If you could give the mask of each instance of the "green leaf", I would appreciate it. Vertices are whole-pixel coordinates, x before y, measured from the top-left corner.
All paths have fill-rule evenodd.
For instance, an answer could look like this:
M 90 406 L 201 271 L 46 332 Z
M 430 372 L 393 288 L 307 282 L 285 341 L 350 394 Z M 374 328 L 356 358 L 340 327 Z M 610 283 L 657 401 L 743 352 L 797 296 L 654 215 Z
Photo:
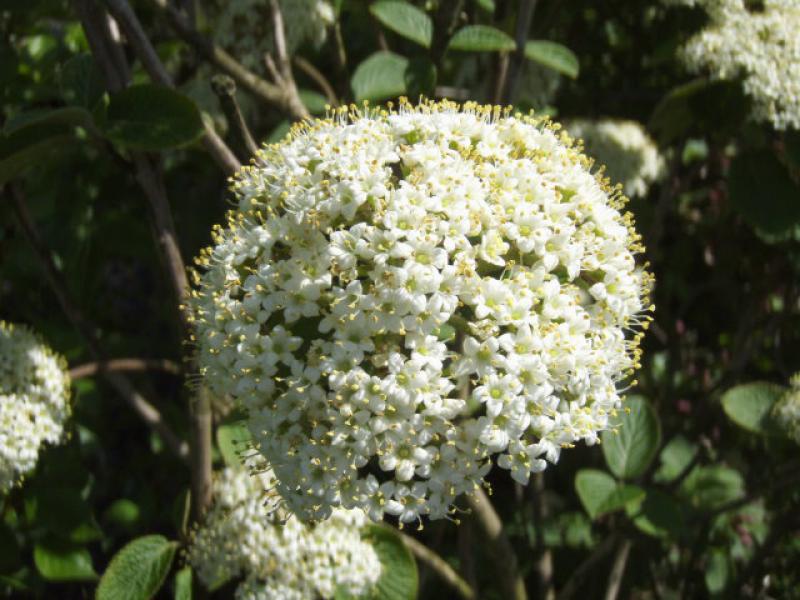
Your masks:
M 114 557 L 102 577 L 96 593 L 96 600 L 146 600 L 153 597 L 162 585 L 170 569 L 178 545 L 159 535 L 148 535 L 134 540 L 122 548 Z
M 761 382 L 753 382 L 734 387 L 726 391 L 722 398 L 722 405 L 726 414 L 734 423 L 751 432 L 762 434 L 777 434 L 780 430 L 772 418 L 771 411 L 774 404 L 785 392 L 786 388 L 773 383 Z
M 91 110 L 97 105 L 105 90 L 102 74 L 90 53 L 82 53 L 71 58 L 62 65 L 59 74 L 59 82 L 63 96 L 68 104 L 79 106 Z
M 34 489 L 26 500 L 26 516 L 29 522 L 45 529 L 59 537 L 72 542 L 80 544 L 96 540 L 102 538 L 102 533 L 94 518 L 89 504 L 82 496 L 80 490 L 69 487 L 57 487 L 43 486 Z
M 370 13 L 387 28 L 408 39 L 426 48 L 430 48 L 433 32 L 433 24 L 431 19 L 425 12 L 413 5 L 401 0 L 380 0 L 370 5 Z
M 358 65 L 351 79 L 351 85 L 356 101 L 370 100 L 377 101 L 399 96 L 406 93 L 405 73 L 409 63 L 408 59 L 391 52 L 380 51 L 373 54 Z
M 310 113 L 314 115 L 325 113 L 326 107 L 329 103 L 326 97 L 314 91 L 305 89 L 300 89 L 298 93 L 301 100 Z
M 42 577 L 49 581 L 82 581 L 95 580 L 97 575 L 93 567 L 91 556 L 86 548 L 69 542 L 55 539 L 49 539 L 35 545 L 33 554 L 35 566 Z
M 579 73 L 579 61 L 577 56 L 568 48 L 561 44 L 545 40 L 531 40 L 526 43 L 524 50 L 525 57 L 530 60 L 556 71 L 573 79 L 577 77 Z
M 389 526 L 371 525 L 365 531 L 365 539 L 371 543 L 382 565 L 382 572 L 375 589 L 374 600 L 413 600 L 417 597 L 418 579 L 416 562 L 408 549 L 397 534 Z
M 191 567 L 187 566 L 176 573 L 175 578 L 175 589 L 174 600 L 192 600 L 192 572 Z
M 710 551 L 705 570 L 705 581 L 708 591 L 713 595 L 721 594 L 727 586 L 730 575 L 730 569 L 727 549 L 715 548 Z
M 692 505 L 699 509 L 706 510 L 712 510 L 722 505 L 742 498 L 745 492 L 743 478 L 739 472 L 731 468 L 719 465 L 712 465 L 695 468 L 680 487 L 681 494 L 689 500 Z
M 56 125 L 92 127 L 92 118 L 90 113 L 85 109 L 78 107 L 63 107 L 58 109 L 46 110 L 34 110 L 20 113 L 9 119 L 3 128 L 3 133 L 9 136 L 27 127 L 43 125 Z
M 698 450 L 697 446 L 683 436 L 679 434 L 672 439 L 664 448 L 661 453 L 660 458 L 661 465 L 654 475 L 655 481 L 665 483 L 673 480 L 681 474 L 694 458 Z
M 637 501 L 644 496 L 644 491 L 637 486 L 620 484 L 606 472 L 592 469 L 584 469 L 577 472 L 575 479 L 575 489 L 587 513 L 593 520 L 601 515 L 624 508 L 626 504 Z
M 249 431 L 243 421 L 222 424 L 218 427 L 216 436 L 218 446 L 226 465 L 232 467 L 241 467 L 243 463 L 240 458 L 241 453 L 248 448 L 252 438 Z
M 483 10 L 490 14 L 494 14 L 496 6 L 494 0 L 477 0 L 477 5 Z
M 267 138 L 267 142 L 271 144 L 279 142 L 288 134 L 291 128 L 289 121 L 284 120 L 280 121 L 270 133 Z
M 412 99 L 421 95 L 432 97 L 434 93 L 437 79 L 437 70 L 434 64 L 428 58 L 421 57 L 410 60 L 404 73 L 404 77 L 406 89 L 406 92 Z
M 613 430 L 603 432 L 602 439 L 603 453 L 609 468 L 616 476 L 625 479 L 632 479 L 642 474 L 654 458 L 660 443 L 660 424 L 656 414 L 648 402 L 642 397 L 634 396 L 627 399 L 624 406 L 625 412 L 613 425 Z
M 737 155 L 731 163 L 728 182 L 730 204 L 748 224 L 768 234 L 779 235 L 789 232 L 800 222 L 800 188 L 793 182 L 786 169 L 772 152 L 765 150 L 750 150 Z
M 678 501 L 669 494 L 653 489 L 647 489 L 644 497 L 637 502 L 632 502 L 626 506 L 626 513 L 640 531 L 648 535 L 661 538 L 676 537 L 682 533 L 684 526 L 684 513 Z
M 169 88 L 152 84 L 138 84 L 111 96 L 105 115 L 104 124 L 105 135 L 114 142 L 129 149 L 148 151 L 158 151 L 187 145 L 198 139 L 203 133 L 203 121 L 197 106 L 187 97 Z
M 122 498 L 115 501 L 107 508 L 103 514 L 103 521 L 114 525 L 122 529 L 129 531 L 135 528 L 141 522 L 141 510 L 135 502 L 125 498 Z
M 464 27 L 455 33 L 449 42 L 448 49 L 463 51 L 475 51 L 479 52 L 492 51 L 513 51 L 516 47 L 515 41 L 507 34 L 493 27 L 482 25 L 469 25 Z

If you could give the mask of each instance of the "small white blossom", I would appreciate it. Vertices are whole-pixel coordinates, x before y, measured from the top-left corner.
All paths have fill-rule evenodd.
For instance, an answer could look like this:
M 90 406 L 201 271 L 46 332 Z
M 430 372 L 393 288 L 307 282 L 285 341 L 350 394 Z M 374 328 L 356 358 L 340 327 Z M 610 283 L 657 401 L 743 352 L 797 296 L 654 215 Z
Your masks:
M 381 564 L 373 547 L 361 538 L 361 531 L 368 521 L 363 511 L 336 509 L 328 520 L 312 525 L 303 523 L 292 517 L 287 518 L 278 507 L 279 500 L 274 491 L 274 477 L 269 470 L 253 475 L 244 470 L 228 468 L 217 474 L 213 486 L 215 501 L 199 528 L 194 532 L 187 559 L 207 587 L 235 578 L 242 578 L 234 595 L 237 600 L 309 600 L 334 598 L 337 588 L 351 596 L 362 596 L 375 585 L 381 573 Z
M 362 508 L 374 519 L 390 513 L 403 522 L 450 516 L 457 495 L 473 492 L 496 462 L 522 482 L 580 439 L 593 443 L 622 401 L 615 386 L 636 368 L 651 278 L 635 259 L 642 250 L 620 193 L 589 171 L 590 161 L 547 121 L 471 104 L 462 107 L 447 102 L 413 107 L 403 102 L 398 112 L 347 108 L 324 120 L 298 125 L 284 143 L 266 147 L 234 181 L 238 206 L 199 263 L 203 268 L 193 300 L 200 365 L 207 382 L 217 392 L 233 395 L 247 409 L 255 446 L 275 471 L 277 491 L 301 519 L 323 519 L 336 507 Z M 314 288 L 302 301 L 289 297 L 310 285 Z
M 631 121 L 607 119 L 595 120 L 576 119 L 565 124 L 571 136 L 583 140 L 586 153 L 607 168 L 605 172 L 613 184 L 621 184 L 626 195 L 630 197 L 645 197 L 651 184 L 661 179 L 665 171 L 665 162 L 656 145 L 641 124 Z
M 70 399 L 70 383 L 65 359 L 56 354 L 26 327 L 0 321 L 0 492 L 6 492 L 26 474 L 34 469 L 43 443 L 56 444 L 62 439 L 64 424 L 71 412 Z
M 797 443 L 800 444 L 800 373 L 796 373 L 790 380 L 790 389 L 778 400 L 773 408 L 773 415 L 779 426 L 785 431 L 787 435 Z
M 716 80 L 742 80 L 744 92 L 752 101 L 753 116 L 757 121 L 771 123 L 777 130 L 800 129 L 800 5 L 797 0 L 764 0 L 761 7 L 750 7 L 745 0 L 695 0 L 687 4 L 701 6 L 708 12 L 709 24 L 686 44 L 682 52 L 683 59 L 690 70 L 697 72 L 707 72 Z

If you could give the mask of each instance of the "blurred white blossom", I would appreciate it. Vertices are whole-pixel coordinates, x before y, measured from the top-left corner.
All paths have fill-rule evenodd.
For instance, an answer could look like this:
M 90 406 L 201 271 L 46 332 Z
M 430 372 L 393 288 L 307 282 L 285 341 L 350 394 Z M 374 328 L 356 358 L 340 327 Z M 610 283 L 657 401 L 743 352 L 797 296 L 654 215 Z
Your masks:
M 264 58 L 267 53 L 275 55 L 272 17 L 269 0 L 222 0 L 212 10 L 214 40 L 250 69 L 262 70 L 264 66 Z M 327 29 L 334 21 L 334 12 L 331 3 L 326 0 L 280 0 L 281 13 L 283 17 L 287 49 L 290 54 L 296 53 L 306 43 L 316 48 L 325 42 Z
M 235 397 L 247 411 L 255 445 L 274 469 L 278 490 L 290 509 L 304 519 L 325 519 L 335 507 L 364 508 L 375 521 L 390 513 L 402 522 L 450 516 L 456 496 L 476 490 L 495 462 L 522 483 L 578 440 L 595 443 L 622 401 L 616 384 L 631 375 L 637 365 L 651 276 L 635 263 L 642 248 L 620 193 L 589 172 L 590 162 L 549 121 L 505 113 L 498 107 L 427 103 L 415 108 L 403 101 L 398 111 L 344 108 L 328 119 L 297 125 L 283 143 L 266 147 L 233 181 L 238 206 L 198 262 L 203 269 L 193 300 L 200 365 L 210 387 Z
M 267 470 L 253 476 L 245 470 L 228 468 L 217 474 L 213 487 L 215 501 L 202 524 L 194 533 L 187 559 L 207 587 L 235 578 L 242 578 L 235 595 L 237 600 L 309 600 L 333 598 L 338 588 L 352 596 L 359 596 L 370 590 L 377 582 L 381 572 L 381 564 L 373 547 L 361 538 L 361 530 L 368 521 L 362 511 L 335 510 L 328 520 L 312 525 L 302 523 L 296 518 L 287 518 L 276 506 L 273 474 Z
M 61 440 L 65 421 L 70 415 L 70 383 L 65 360 L 56 354 L 25 326 L 12 324 L 0 321 L 0 492 L 7 491 L 35 467 L 43 443 L 56 443 Z
M 683 50 L 682 55 L 688 67 L 695 72 L 709 72 L 714 79 L 733 80 L 742 79 L 744 92 L 752 99 L 753 115 L 756 120 L 771 123 L 777 130 L 800 129 L 800 13 L 800 3 L 796 0 L 763 0 L 763 7 L 749 8 L 744 0 L 699 0 L 690 5 L 698 4 L 707 10 L 710 23 L 689 41 Z
M 641 124 L 633 121 L 606 119 L 596 120 L 576 119 L 565 124 L 571 136 L 583 140 L 586 153 L 606 168 L 606 174 L 613 184 L 621 184 L 626 195 L 630 197 L 642 197 L 646 195 L 651 185 L 662 177 L 665 171 L 665 162 L 656 145 Z
M 796 373 L 790 380 L 790 388 L 778 401 L 773 408 L 773 414 L 778 424 L 787 434 L 792 439 L 800 445 L 800 373 Z

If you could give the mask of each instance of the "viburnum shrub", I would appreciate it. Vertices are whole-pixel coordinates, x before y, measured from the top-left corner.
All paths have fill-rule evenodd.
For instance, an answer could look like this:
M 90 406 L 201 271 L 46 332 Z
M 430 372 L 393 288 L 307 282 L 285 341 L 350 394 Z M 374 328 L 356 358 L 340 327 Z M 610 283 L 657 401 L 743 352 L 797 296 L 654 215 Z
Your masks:
M 262 469 L 254 476 L 242 469 L 227 468 L 217 474 L 213 487 L 215 501 L 201 527 L 194 532 L 187 556 L 189 562 L 207 587 L 235 578 L 241 578 L 236 591 L 236 600 L 280 599 L 285 600 L 313 600 L 317 598 L 333 598 L 338 593 L 346 593 L 352 597 L 361 596 L 372 589 L 381 574 L 382 566 L 372 545 L 361 538 L 362 528 L 368 523 L 363 511 L 336 509 L 328 520 L 314 525 L 305 524 L 294 518 L 287 518 L 277 506 L 273 473 Z
M 266 147 L 232 181 L 237 205 L 214 235 L 214 245 L 198 259 L 201 269 L 193 299 L 199 362 L 208 384 L 218 393 L 233 395 L 246 411 L 255 446 L 274 470 L 277 488 L 288 508 L 302 519 L 325 519 L 337 507 L 365 509 L 374 520 L 393 514 L 402 522 L 450 516 L 456 496 L 476 490 L 495 463 L 522 484 L 579 440 L 593 445 L 621 405 L 620 385 L 636 369 L 652 278 L 635 258 L 643 250 L 620 189 L 592 173 L 592 162 L 576 149 L 567 134 L 546 119 L 470 103 L 461 106 L 447 101 L 414 106 L 402 101 L 398 109 L 344 108 L 321 120 L 297 124 L 284 142 Z
M 51 350 L 41 339 L 25 326 L 11 324 L 0 320 L 0 492 L 6 492 L 35 467 L 43 444 L 59 442 L 63 436 L 64 425 L 71 412 L 70 399 L 70 382 L 65 359 Z

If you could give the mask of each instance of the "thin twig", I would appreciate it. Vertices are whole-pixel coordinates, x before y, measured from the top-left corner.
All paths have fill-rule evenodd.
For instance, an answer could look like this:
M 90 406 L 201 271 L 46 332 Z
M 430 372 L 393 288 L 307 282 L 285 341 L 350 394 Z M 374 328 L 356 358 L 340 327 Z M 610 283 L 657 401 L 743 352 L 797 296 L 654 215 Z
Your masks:
M 295 119 L 309 118 L 309 114 L 302 102 L 296 102 L 291 92 L 284 87 L 272 83 L 260 77 L 248 69 L 223 49 L 196 31 L 183 14 L 168 4 L 166 0 L 151 0 L 152 4 L 160 10 L 167 18 L 171 26 L 178 36 L 190 45 L 204 58 L 230 76 L 243 88 L 264 102 L 275 106 Z
M 236 85 L 233 79 L 226 75 L 219 74 L 211 78 L 211 86 L 219 101 L 235 139 L 235 143 L 247 152 L 247 156 L 253 156 L 258 151 L 258 147 L 244 118 L 236 98 Z
M 300 56 L 294 56 L 292 60 L 294 65 L 299 69 L 307 76 L 314 81 L 323 93 L 328 101 L 333 106 L 338 106 L 339 103 L 334 89 L 328 80 L 314 65 L 304 58 Z
M 402 532 L 397 532 L 405 545 L 419 561 L 425 564 L 433 571 L 461 597 L 466 600 L 473 600 L 476 596 L 475 592 L 465 580 L 440 556 L 435 552 L 414 538 Z
M 568 600 L 573 597 L 583 583 L 589 573 L 613 548 L 617 541 L 616 535 L 611 535 L 595 547 L 591 554 L 572 572 L 572 574 L 557 596 L 557 600 Z
M 513 102 L 525 58 L 524 51 L 537 2 L 537 0 L 520 0 L 518 4 L 518 9 L 515 35 L 516 49 L 511 57 L 509 67 L 505 90 L 503 99 L 505 104 Z
M 179 365 L 173 361 L 166 359 L 119 358 L 121 359 L 109 359 L 105 361 L 95 361 L 79 365 L 70 369 L 69 372 L 70 377 L 73 381 L 78 379 L 90 377 L 107 372 L 137 372 L 160 371 L 174 375 L 181 375 L 181 369 Z
M 477 488 L 473 494 L 467 496 L 468 503 L 477 522 L 483 531 L 490 547 L 489 554 L 495 563 L 498 573 L 499 584 L 503 586 L 506 597 L 515 600 L 527 600 L 527 595 L 524 579 L 519 571 L 519 564 L 512 546 L 504 530 L 502 522 L 483 489 Z
M 45 244 L 29 213 L 21 190 L 11 185 L 11 195 L 12 206 L 19 222 L 22 232 L 38 257 L 47 279 L 62 309 L 72 324 L 85 339 L 90 354 L 99 362 L 106 362 L 105 354 L 99 343 L 94 326 L 71 299 L 66 282 L 54 262 L 50 250 Z M 170 428 L 163 419 L 159 411 L 140 394 L 136 390 L 127 378 L 118 372 L 104 371 L 103 376 L 117 391 L 126 402 L 145 423 L 161 436 L 168 448 L 180 459 L 186 461 L 189 454 L 189 448 Z
M 633 542 L 629 539 L 624 539 L 619 546 L 616 552 L 605 595 L 605 600 L 616 600 L 619 592 L 626 568 L 629 555 Z
M 128 41 L 150 77 L 156 83 L 171 88 L 175 88 L 171 77 L 162 63 L 133 10 L 127 0 L 106 0 L 109 9 L 124 31 Z M 214 130 L 212 124 L 203 118 L 204 135 L 203 142 L 209 153 L 227 174 L 232 174 L 242 166 L 236 157 Z

